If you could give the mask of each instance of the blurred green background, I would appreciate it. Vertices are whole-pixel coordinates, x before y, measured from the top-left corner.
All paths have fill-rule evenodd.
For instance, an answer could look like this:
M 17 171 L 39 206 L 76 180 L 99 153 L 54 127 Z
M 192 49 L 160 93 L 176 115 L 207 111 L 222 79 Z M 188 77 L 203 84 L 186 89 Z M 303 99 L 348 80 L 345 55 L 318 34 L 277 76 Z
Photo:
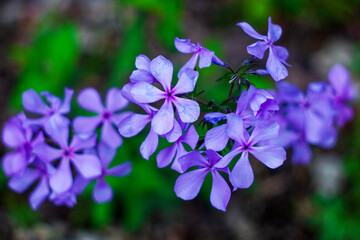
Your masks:
M 104 95 L 107 89 L 113 86 L 122 87 L 135 67 L 135 56 L 145 54 L 151 58 L 161 54 L 172 60 L 177 71 L 191 56 L 178 53 L 173 44 L 175 37 L 191 38 L 193 42 L 199 41 L 227 62 L 236 67 L 248 57 L 246 46 L 255 41 L 243 33 L 235 24 L 245 20 L 261 33 L 266 34 L 268 16 L 272 16 L 273 22 L 282 26 L 284 34 L 278 43 L 290 51 L 288 80 L 304 88 L 311 81 L 326 80 L 326 74 L 332 65 L 338 62 L 347 65 L 352 71 L 354 84 L 358 84 L 360 72 L 360 0 L 292 0 L 237 1 L 233 0 L 111 0 L 5 0 L 0 2 L 0 117 L 1 125 L 11 116 L 21 111 L 21 93 L 30 88 L 40 91 L 46 90 L 62 97 L 64 86 L 72 88 L 78 93 L 80 89 L 91 86 L 96 88 Z M 91 185 L 78 199 L 78 204 L 72 209 L 44 204 L 34 213 L 27 202 L 28 194 L 19 195 L 11 192 L 7 187 L 5 177 L 0 172 L 0 239 L 347 239 L 360 239 L 360 231 L 360 118 L 356 117 L 340 134 L 337 146 L 330 150 L 314 149 L 314 161 L 307 167 L 292 165 L 290 159 L 279 169 L 272 171 L 254 162 L 256 179 L 251 189 L 234 191 L 226 214 L 210 207 L 209 198 L 211 181 L 207 179 L 199 197 L 195 201 L 185 202 L 176 197 L 173 188 L 177 174 L 169 169 L 157 169 L 154 155 L 147 161 L 141 158 L 138 149 L 147 131 L 131 139 L 126 139 L 117 154 L 114 164 L 129 160 L 133 161 L 133 171 L 128 177 L 119 179 L 108 179 L 114 189 L 114 198 L 111 203 L 96 205 L 91 198 Z M 198 90 L 205 90 L 203 98 L 220 101 L 227 97 L 227 81 L 215 82 L 226 72 L 219 67 L 200 70 Z M 73 102 L 72 116 L 85 113 Z M 269 86 L 266 80 L 253 79 L 264 86 Z M 166 143 L 161 141 L 159 149 L 165 148 Z M 6 151 L 2 145 L 0 155 Z

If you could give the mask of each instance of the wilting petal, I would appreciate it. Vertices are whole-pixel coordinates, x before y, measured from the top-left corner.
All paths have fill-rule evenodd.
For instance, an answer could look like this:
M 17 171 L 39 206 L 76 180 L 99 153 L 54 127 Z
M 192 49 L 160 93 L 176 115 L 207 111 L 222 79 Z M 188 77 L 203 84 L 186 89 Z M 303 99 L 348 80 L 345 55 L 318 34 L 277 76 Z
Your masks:
M 55 192 L 58 193 L 63 193 L 70 189 L 72 185 L 73 182 L 69 159 L 65 158 L 63 158 L 60 163 L 60 164 L 57 169 L 56 173 L 51 176 L 49 181 L 51 189 Z
M 182 142 L 187 144 L 193 149 L 195 148 L 199 138 L 198 132 L 197 134 L 195 127 L 192 124 L 189 129 L 182 137 Z
M 39 183 L 32 193 L 30 194 L 29 199 L 30 204 L 33 210 L 36 210 L 48 197 L 50 193 L 49 185 L 48 183 L 48 179 L 44 177 L 42 177 Z
M 156 151 L 158 144 L 158 134 L 151 128 L 149 132 L 149 133 L 144 141 L 141 145 L 140 148 L 140 152 L 142 156 L 144 159 L 148 160 L 151 155 Z
M 58 159 L 62 156 L 63 150 L 55 148 L 53 148 L 44 142 L 36 145 L 33 150 L 33 153 L 39 157 L 42 161 L 46 162 L 50 162 L 56 159 Z
M 205 145 L 207 149 L 211 149 L 216 151 L 220 151 L 224 149 L 226 146 L 228 142 L 229 138 L 226 133 L 226 124 L 225 124 L 218 126 L 211 129 L 206 133 L 205 138 Z
M 65 114 L 69 113 L 71 109 L 71 103 L 74 92 L 74 90 L 73 89 L 65 88 L 64 93 L 65 91 L 64 98 L 63 102 L 59 110 L 60 113 Z
M 25 155 L 20 152 L 12 152 L 5 154 L 2 158 L 2 167 L 6 175 L 9 176 L 16 174 L 21 174 L 26 168 L 28 164 L 28 160 Z
M 288 76 L 288 72 L 286 68 L 280 60 L 275 54 L 271 47 L 269 53 L 268 59 L 267 60 L 266 67 L 272 78 L 276 81 L 282 80 Z
M 171 84 L 173 72 L 173 64 L 167 59 L 160 55 L 152 60 L 150 64 L 150 70 L 152 74 L 159 82 L 163 87 L 165 91 L 169 91 L 171 87 Z
M 210 197 L 211 204 L 216 208 L 220 210 L 225 211 L 231 195 L 231 191 L 227 183 L 220 174 L 216 171 L 212 171 L 212 187 Z
M 268 167 L 273 169 L 278 167 L 281 166 L 286 159 L 286 154 L 285 150 L 281 147 L 277 146 L 263 146 L 261 147 L 252 147 L 251 151 L 249 152 L 253 155 L 264 164 Z
M 254 30 L 248 23 L 244 22 L 241 22 L 236 25 L 240 27 L 241 27 L 245 33 L 254 38 L 261 40 L 264 40 L 268 37 L 261 35 Z
M 12 177 L 11 178 L 8 183 L 9 187 L 9 188 L 18 193 L 22 193 L 32 185 L 40 176 L 40 172 L 39 170 L 27 168 L 23 174 L 15 175 Z
M 163 92 L 157 88 L 150 84 L 146 82 L 138 82 L 132 86 L 131 90 L 131 94 L 135 100 L 141 103 L 151 103 L 159 101 L 159 100 L 164 98 L 164 92 Z
M 106 109 L 112 111 L 110 112 L 115 112 L 120 110 L 124 108 L 128 105 L 128 101 L 123 97 L 120 89 L 116 88 L 112 88 L 108 90 L 106 97 Z
M 72 139 L 70 146 L 71 149 L 75 152 L 89 148 L 91 148 L 95 147 L 97 138 L 97 134 L 93 133 L 94 134 L 75 134 Z
M 200 109 L 199 105 L 196 101 L 188 99 L 176 97 L 174 101 L 173 102 L 176 107 L 177 111 L 182 122 L 187 123 L 191 123 L 196 121 L 199 117 L 200 113 Z
M 175 95 L 180 94 L 191 92 L 194 90 L 199 74 L 198 72 L 191 69 L 187 68 L 182 73 L 177 84 L 176 85 L 173 89 L 173 91 Z
M 132 163 L 130 162 L 126 162 L 107 170 L 107 175 L 112 176 L 118 177 L 122 177 L 128 175 L 131 171 L 132 167 Z
M 101 171 L 102 167 L 100 161 L 97 156 L 88 154 L 75 154 L 75 155 L 72 159 L 72 161 L 75 166 L 81 175 L 85 178 L 93 178 L 101 175 Z
M 198 47 L 193 43 L 191 43 L 190 39 L 181 39 L 177 37 L 175 39 L 175 46 L 178 51 L 184 53 L 193 53 L 197 51 Z
M 103 124 L 103 126 L 101 132 L 101 139 L 107 143 L 110 146 L 114 148 L 115 148 L 119 147 L 122 143 L 122 139 L 118 132 L 114 127 L 110 121 L 105 121 Z
M 119 124 L 119 131 L 122 136 L 127 137 L 132 137 L 136 135 L 141 131 L 144 129 L 144 128 L 150 121 L 151 120 L 148 115 L 138 114 L 134 113 L 127 117 L 122 121 Z
M 7 147 L 12 148 L 16 148 L 22 146 L 25 142 L 26 141 L 24 132 L 21 130 L 20 126 L 11 122 L 7 122 L 4 126 L 2 132 L 2 141 Z
M 22 102 L 25 110 L 30 111 L 28 112 L 44 115 L 51 111 L 50 110 L 49 106 L 46 105 L 43 100 L 37 92 L 33 89 L 30 89 L 22 93 Z
M 258 42 L 252 44 L 248 46 L 247 47 L 247 52 L 252 55 L 260 59 L 262 59 L 266 50 L 270 47 L 269 46 L 266 42 L 262 41 L 258 41 Z
M 210 169 L 206 168 L 202 168 L 193 171 L 187 172 L 179 176 L 176 181 L 174 189 L 176 195 L 184 200 L 190 200 L 196 197 L 198 194 L 205 178 Z
M 107 144 L 104 142 L 100 142 L 97 147 L 99 156 L 103 167 L 105 169 L 107 168 L 115 156 L 116 154 L 116 149 L 111 147 Z
M 93 112 L 100 113 L 103 111 L 104 107 L 100 96 L 98 92 L 93 88 L 86 88 L 80 92 L 77 98 L 77 100 L 80 106 L 85 109 Z
M 82 117 L 84 116 L 76 117 L 73 121 L 73 127 L 75 131 L 81 133 L 85 133 L 94 132 L 96 128 L 100 125 L 102 121 L 102 118 L 99 114 L 98 116 L 88 117 Z
M 136 68 L 139 69 L 144 70 L 148 72 L 150 71 L 150 62 L 151 62 L 149 58 L 145 55 L 141 54 L 136 57 L 135 64 Z
M 172 161 L 173 160 L 177 150 L 177 144 L 175 144 L 167 148 L 161 150 L 158 154 L 156 158 L 158 167 L 161 168 L 163 168 L 169 165 Z
M 247 188 L 251 186 L 254 180 L 254 176 L 252 168 L 249 161 L 248 152 L 243 152 L 240 158 L 235 165 L 230 174 L 230 180 L 234 187 L 239 188 Z
M 151 125 L 153 129 L 157 134 L 162 135 L 167 133 L 173 128 L 174 116 L 174 112 L 171 101 L 165 101 L 161 108 L 160 109 L 155 115 L 152 120 Z
M 268 20 L 268 35 L 269 41 L 270 39 L 272 43 L 275 42 L 280 39 L 282 32 L 282 30 L 280 26 L 271 22 L 271 17 L 269 17 Z
M 199 53 L 195 53 L 186 63 L 182 66 L 177 75 L 178 78 L 180 78 L 183 72 L 187 69 L 192 69 L 192 71 L 195 67 L 199 56 Z
M 294 163 L 301 164 L 305 165 L 309 163 L 312 157 L 312 152 L 310 147 L 308 143 L 304 140 L 300 140 L 293 143 L 293 151 L 292 160 Z
M 113 196 L 113 192 L 111 186 L 106 182 L 104 178 L 101 178 L 97 180 L 93 191 L 93 197 L 94 201 L 98 203 L 110 202 Z
M 272 139 L 277 137 L 279 133 L 279 128 L 280 130 L 279 124 L 275 122 L 270 122 L 268 123 L 263 123 L 255 127 L 252 133 L 248 142 L 251 142 L 251 144 L 255 144 L 259 142 L 260 141 Z
M 211 65 L 213 56 L 215 55 L 213 51 L 209 51 L 208 49 L 204 48 L 202 48 L 199 54 L 199 66 L 200 70 L 202 68 L 209 67 Z
M 233 113 L 229 114 L 228 114 L 227 118 L 226 131 L 227 136 L 241 143 L 244 142 L 245 142 L 244 131 L 243 121 L 241 117 Z
M 141 70 L 134 70 L 131 75 L 130 74 L 129 80 L 134 83 L 139 82 L 147 82 L 151 84 L 155 81 L 155 79 L 151 73 L 147 71 L 143 70 L 139 69 Z

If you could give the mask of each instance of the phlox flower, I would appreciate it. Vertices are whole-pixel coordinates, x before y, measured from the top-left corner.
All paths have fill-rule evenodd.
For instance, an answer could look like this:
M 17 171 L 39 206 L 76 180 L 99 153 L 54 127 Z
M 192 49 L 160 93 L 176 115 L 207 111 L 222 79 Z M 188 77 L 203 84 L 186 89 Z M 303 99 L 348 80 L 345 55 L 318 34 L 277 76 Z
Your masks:
M 150 71 L 150 59 L 145 55 L 140 55 L 136 57 L 135 65 L 137 69 L 138 70 L 134 70 L 130 76 L 129 79 L 131 82 L 138 82 L 142 81 L 147 82 L 151 84 L 152 83 L 156 80 Z

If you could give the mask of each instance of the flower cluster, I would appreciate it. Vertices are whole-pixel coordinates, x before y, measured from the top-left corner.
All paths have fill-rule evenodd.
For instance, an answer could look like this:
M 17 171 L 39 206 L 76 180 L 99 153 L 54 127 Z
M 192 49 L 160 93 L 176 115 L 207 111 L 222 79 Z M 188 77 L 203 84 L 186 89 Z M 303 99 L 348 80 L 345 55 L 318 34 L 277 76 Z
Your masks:
M 342 65 L 336 65 L 329 71 L 329 84 L 319 82 L 310 84 L 306 96 L 295 86 L 282 80 L 288 76 L 286 61 L 289 55 L 285 47 L 273 45 L 282 35 L 282 28 L 269 20 L 268 36 L 258 34 L 247 22 L 237 23 L 247 34 L 259 41 L 247 47 L 248 53 L 252 55 L 236 70 L 199 43 L 195 44 L 188 39 L 175 38 L 175 47 L 180 52 L 193 55 L 178 71 L 174 80 L 174 67 L 170 60 L 160 55 L 151 60 L 146 55 L 139 55 L 135 62 L 136 68 L 129 77 L 130 82 L 124 85 L 122 89 L 113 88 L 108 91 L 104 106 L 97 91 L 92 88 L 83 89 L 78 95 L 77 102 L 81 107 L 96 114 L 92 116 L 78 116 L 72 122 L 64 115 L 70 112 L 70 103 L 73 92 L 66 88 L 64 101 L 46 92 L 42 93 L 49 105 L 32 89 L 23 93 L 23 105 L 28 112 L 43 116 L 36 119 L 29 119 L 22 113 L 10 119 L 3 128 L 3 141 L 5 145 L 16 150 L 2 157 L 3 170 L 10 179 L 9 185 L 15 192 L 23 192 L 39 178 L 38 185 L 30 196 L 30 203 L 35 210 L 46 198 L 58 205 L 73 206 L 76 202 L 76 195 L 80 194 L 89 182 L 96 181 L 92 197 L 97 203 L 112 200 L 112 190 L 104 176 L 124 176 L 130 172 L 131 166 L 129 162 L 109 168 L 117 149 L 126 138 L 134 137 L 147 127 L 148 133 L 139 150 L 142 157 L 147 160 L 156 152 L 156 162 L 160 169 L 169 166 L 180 174 L 175 183 L 174 191 L 178 197 L 189 201 L 197 196 L 206 177 L 211 171 L 212 183 L 210 202 L 216 208 L 225 212 L 233 190 L 250 187 L 254 180 L 254 173 L 249 160 L 250 155 L 271 169 L 280 167 L 286 159 L 286 148 L 292 146 L 294 163 L 309 163 L 311 156 L 310 144 L 322 147 L 331 147 L 335 144 L 338 130 L 354 116 L 348 101 L 354 100 L 355 92 L 350 82 L 350 74 Z M 196 68 L 210 67 L 212 63 L 230 71 L 229 90 L 221 104 L 200 100 L 194 91 L 200 76 Z M 257 89 L 246 77 L 252 74 L 269 74 L 277 84 L 277 90 Z M 143 113 L 121 111 L 131 102 L 143 109 Z M 266 70 L 258 68 L 255 59 L 262 59 L 269 48 Z M 166 140 L 170 146 L 158 150 L 159 140 Z M 199 127 L 207 128 L 203 136 L 198 136 Z M 94 132 L 101 127 L 100 137 Z M 69 142 L 71 129 L 75 132 Z M 201 109 L 218 110 L 201 112 Z M 232 91 L 236 85 L 239 91 Z

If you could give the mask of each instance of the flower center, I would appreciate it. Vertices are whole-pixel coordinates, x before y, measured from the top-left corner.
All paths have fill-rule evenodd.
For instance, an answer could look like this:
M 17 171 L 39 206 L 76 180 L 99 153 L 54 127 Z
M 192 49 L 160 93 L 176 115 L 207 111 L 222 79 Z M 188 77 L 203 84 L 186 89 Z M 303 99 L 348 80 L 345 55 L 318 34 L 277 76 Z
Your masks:
M 105 113 L 104 111 L 102 115 L 103 119 L 108 120 L 111 118 L 111 113 L 107 111 L 105 111 Z

